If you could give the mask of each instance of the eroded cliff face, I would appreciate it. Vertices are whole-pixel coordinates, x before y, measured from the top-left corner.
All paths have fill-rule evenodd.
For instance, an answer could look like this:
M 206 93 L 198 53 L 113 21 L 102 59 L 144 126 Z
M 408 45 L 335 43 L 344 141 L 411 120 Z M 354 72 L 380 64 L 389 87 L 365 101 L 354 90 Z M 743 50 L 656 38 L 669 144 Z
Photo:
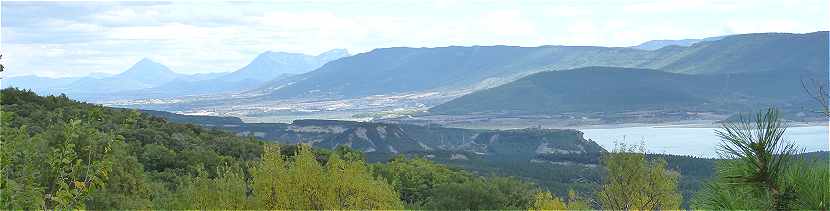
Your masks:
M 450 151 L 491 156 L 514 156 L 530 158 L 539 155 L 562 155 L 595 154 L 606 152 L 600 146 L 589 140 L 584 140 L 582 132 L 575 130 L 541 129 L 495 130 L 482 130 L 451 128 L 446 128 L 438 126 L 422 126 L 379 123 L 324 120 L 298 120 L 291 124 L 266 126 L 262 124 L 254 125 L 243 125 L 231 128 L 245 134 L 249 134 L 287 144 L 306 143 L 317 147 L 332 148 L 343 145 L 365 152 L 389 153 L 393 154 L 415 152 Z M 456 156 L 458 160 L 462 156 Z

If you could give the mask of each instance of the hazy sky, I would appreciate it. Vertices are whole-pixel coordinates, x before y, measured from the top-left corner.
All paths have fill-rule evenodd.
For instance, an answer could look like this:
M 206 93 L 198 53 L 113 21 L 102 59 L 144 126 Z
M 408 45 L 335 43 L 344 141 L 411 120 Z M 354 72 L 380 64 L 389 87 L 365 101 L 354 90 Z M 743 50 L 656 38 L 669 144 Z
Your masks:
M 784 32 L 803 33 L 829 29 L 830 23 L 830 0 L 794 1 L 777 0 L 683 1 L 652 0 L 630 1 L 419 1 L 284 1 L 251 3 L 229 2 L 140 2 L 124 3 L 102 2 L 22 2 L 2 1 L 0 25 L 2 33 L 0 46 L 7 69 L 6 76 L 34 74 L 44 76 L 80 76 L 95 72 L 118 73 L 145 57 L 161 62 L 177 72 L 188 73 L 233 71 L 245 65 L 258 54 L 267 50 L 316 54 L 335 48 L 344 48 L 353 53 L 365 52 L 375 48 L 403 46 L 420 47 L 487 45 L 516 45 L 520 46 L 563 45 L 629 46 L 653 39 L 701 38 L 729 34 L 763 32 Z

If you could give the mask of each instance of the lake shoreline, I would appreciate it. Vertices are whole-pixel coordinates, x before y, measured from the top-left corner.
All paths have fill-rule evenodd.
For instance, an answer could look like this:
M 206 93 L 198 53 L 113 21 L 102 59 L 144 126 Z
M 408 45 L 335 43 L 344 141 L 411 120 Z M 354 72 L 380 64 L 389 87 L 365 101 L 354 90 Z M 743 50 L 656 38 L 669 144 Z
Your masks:
M 694 120 L 690 121 L 680 121 L 661 123 L 632 123 L 612 124 L 586 125 L 578 126 L 571 128 L 562 128 L 565 129 L 574 129 L 578 130 L 595 129 L 609 129 L 632 128 L 641 127 L 664 128 L 709 128 L 716 129 L 722 127 L 720 122 L 712 120 Z M 802 127 L 825 126 L 830 126 L 830 122 L 789 122 L 785 123 L 787 127 Z

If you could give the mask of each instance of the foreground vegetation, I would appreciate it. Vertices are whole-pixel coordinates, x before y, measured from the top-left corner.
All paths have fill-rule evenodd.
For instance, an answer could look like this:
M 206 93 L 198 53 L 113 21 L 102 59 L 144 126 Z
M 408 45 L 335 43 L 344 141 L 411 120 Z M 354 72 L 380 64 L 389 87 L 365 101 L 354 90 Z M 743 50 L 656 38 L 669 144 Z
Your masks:
M 723 158 L 728 158 L 717 165 L 717 177 L 705 186 L 704 190 L 698 193 L 693 201 L 695 207 L 701 209 L 735 209 L 782 210 L 828 210 L 830 201 L 830 167 L 827 160 L 816 160 L 798 157 L 796 147 L 791 143 L 785 142 L 783 138 L 786 128 L 780 120 L 777 110 L 771 109 L 751 117 L 741 117 L 737 121 L 725 123 L 722 130 L 717 131 L 717 135 L 724 141 L 719 152 Z
M 5 88 L 2 92 L 2 177 L 0 203 L 6 209 L 232 209 L 401 209 L 406 206 L 436 209 L 466 208 L 485 209 L 509 208 L 528 209 L 536 204 L 564 206 L 564 202 L 526 182 L 508 177 L 481 177 L 465 171 L 433 163 L 427 160 L 398 157 L 385 164 L 366 164 L 362 154 L 344 147 L 334 150 L 314 149 L 301 145 L 279 145 L 263 142 L 250 137 L 239 137 L 223 131 L 205 129 L 191 125 L 176 124 L 132 110 L 110 108 L 77 102 L 62 96 L 40 97 L 29 91 Z M 549 196 L 536 200 L 537 195 Z
M 386 162 L 368 164 L 363 153 L 344 147 L 331 150 L 312 148 L 305 145 L 280 145 L 191 125 L 173 123 L 132 110 L 110 108 L 74 101 L 62 96 L 40 97 L 29 91 L 5 88 L 2 92 L 2 138 L 0 144 L 0 206 L 4 209 L 474 209 L 522 209 L 545 210 L 581 209 L 679 209 L 684 196 L 677 190 L 683 173 L 669 168 L 665 157 L 648 155 L 636 147 L 622 146 L 602 157 L 603 175 L 595 194 L 570 190 L 562 198 L 552 194 L 563 190 L 547 190 L 525 180 L 511 177 L 486 176 L 436 163 L 426 159 L 397 156 Z M 712 209 L 827 209 L 829 180 L 826 160 L 819 162 L 798 158 L 792 148 L 780 141 L 783 128 L 772 110 L 759 118 L 766 123 L 740 129 L 739 124 L 727 124 L 719 134 L 726 140 L 723 151 L 726 160 L 718 161 L 716 177 L 693 197 L 693 208 Z

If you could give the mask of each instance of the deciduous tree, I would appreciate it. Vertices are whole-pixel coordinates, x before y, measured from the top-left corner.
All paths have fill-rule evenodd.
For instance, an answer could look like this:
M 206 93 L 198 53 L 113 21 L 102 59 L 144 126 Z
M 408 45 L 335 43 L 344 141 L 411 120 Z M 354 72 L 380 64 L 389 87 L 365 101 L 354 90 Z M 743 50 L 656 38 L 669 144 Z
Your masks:
M 660 159 L 652 160 L 646 160 L 644 149 L 630 148 L 622 145 L 604 157 L 603 162 L 607 171 L 607 175 L 604 179 L 601 189 L 597 194 L 597 199 L 603 209 L 620 210 L 655 210 L 680 209 L 681 196 L 677 189 L 679 173 L 666 169 L 666 162 Z

